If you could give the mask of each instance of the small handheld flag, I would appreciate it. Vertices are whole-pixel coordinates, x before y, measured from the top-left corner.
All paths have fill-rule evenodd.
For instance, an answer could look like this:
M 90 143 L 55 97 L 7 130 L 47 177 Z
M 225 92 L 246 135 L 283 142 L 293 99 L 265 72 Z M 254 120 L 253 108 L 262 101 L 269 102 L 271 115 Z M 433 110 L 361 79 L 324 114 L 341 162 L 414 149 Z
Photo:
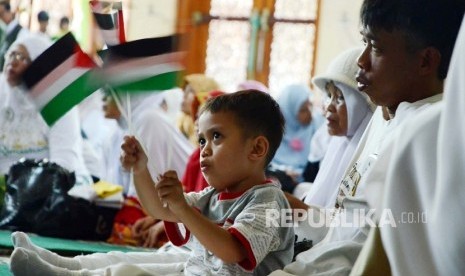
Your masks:
M 95 19 L 98 26 L 105 42 L 108 46 L 117 45 L 126 41 L 125 35 L 124 22 L 122 8 L 122 1 L 115 2 L 109 1 L 90 1 L 89 3 Z
M 25 72 L 23 77 L 25 85 L 30 91 L 30 97 L 40 111 L 41 115 L 49 126 L 53 124 L 68 111 L 87 97 L 99 88 L 100 84 L 91 80 L 92 76 L 91 74 L 92 70 L 96 65 L 88 55 L 84 53 L 72 34 L 68 33 L 56 42 L 31 63 Z
M 177 36 L 162 37 L 143 39 L 128 42 L 118 45 L 110 47 L 106 50 L 102 71 L 105 82 L 118 91 L 130 92 L 155 91 L 167 90 L 176 86 L 183 68 L 182 61 L 184 56 L 183 52 L 177 50 Z

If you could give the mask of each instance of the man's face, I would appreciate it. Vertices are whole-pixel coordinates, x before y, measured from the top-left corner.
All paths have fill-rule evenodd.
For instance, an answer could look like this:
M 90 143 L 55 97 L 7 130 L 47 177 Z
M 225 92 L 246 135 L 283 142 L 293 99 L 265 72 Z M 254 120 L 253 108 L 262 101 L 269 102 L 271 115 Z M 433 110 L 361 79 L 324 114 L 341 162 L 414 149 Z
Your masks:
M 39 24 L 39 28 L 41 32 L 46 32 L 49 22 L 47 21 L 40 21 Z
M 4 6 L 2 5 L 0 5 L 0 20 L 4 21 L 5 23 L 5 16 L 7 12 Z
M 366 93 L 375 104 L 387 107 L 392 112 L 396 111 L 398 104 L 409 99 L 409 94 L 413 92 L 416 77 L 420 58 L 414 53 L 408 52 L 404 34 L 396 30 L 389 32 L 382 30 L 378 30 L 374 31 L 369 28 L 364 28 L 361 32 L 365 44 L 365 48 L 357 62 L 360 68 L 357 74 L 358 89 Z

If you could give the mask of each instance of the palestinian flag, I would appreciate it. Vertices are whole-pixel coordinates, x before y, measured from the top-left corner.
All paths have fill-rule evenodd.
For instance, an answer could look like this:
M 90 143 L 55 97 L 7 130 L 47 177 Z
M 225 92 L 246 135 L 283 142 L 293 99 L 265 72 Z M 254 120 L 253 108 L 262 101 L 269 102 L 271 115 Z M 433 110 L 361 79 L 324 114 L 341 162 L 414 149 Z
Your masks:
M 91 7 L 92 12 L 102 35 L 103 39 L 107 46 L 117 45 L 126 41 L 125 36 L 124 23 L 122 7 L 122 2 L 100 1 L 90 1 L 89 3 Z
M 51 126 L 68 111 L 99 88 L 100 84 L 93 80 L 92 70 L 96 65 L 88 55 L 84 53 L 71 33 L 68 33 L 57 41 L 37 58 L 27 69 L 24 74 L 24 81 L 30 92 L 30 97 L 34 102 L 47 124 Z
M 177 86 L 180 75 L 183 69 L 182 61 L 184 56 L 183 52 L 177 50 L 178 36 L 167 36 L 165 37 L 151 38 L 132 41 L 110 47 L 104 52 L 104 65 L 102 69 L 102 79 L 117 91 L 128 92 L 154 91 L 167 90 Z

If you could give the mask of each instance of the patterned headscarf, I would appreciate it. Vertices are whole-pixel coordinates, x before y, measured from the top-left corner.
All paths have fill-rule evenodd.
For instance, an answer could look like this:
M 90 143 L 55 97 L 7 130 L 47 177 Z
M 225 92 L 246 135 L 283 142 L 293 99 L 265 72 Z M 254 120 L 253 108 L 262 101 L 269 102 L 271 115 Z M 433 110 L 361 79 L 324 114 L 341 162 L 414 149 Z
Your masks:
M 194 91 L 196 97 L 193 102 L 191 107 L 193 120 L 195 120 L 196 115 L 199 107 L 204 103 L 208 95 L 208 93 L 214 90 L 218 90 L 219 86 L 217 82 L 213 79 L 203 74 L 193 74 L 185 76 L 185 86 L 190 85 Z
M 31 60 L 32 61 L 33 61 L 48 48 L 52 45 L 52 42 L 46 38 L 42 36 L 36 35 L 38 34 L 29 34 L 22 36 L 19 38 L 12 44 L 7 52 L 7 56 L 17 45 L 21 45 L 25 47 L 28 53 Z M 6 66 L 6 62 L 5 65 L 3 66 Z M 5 67 L 4 70 L 5 72 Z

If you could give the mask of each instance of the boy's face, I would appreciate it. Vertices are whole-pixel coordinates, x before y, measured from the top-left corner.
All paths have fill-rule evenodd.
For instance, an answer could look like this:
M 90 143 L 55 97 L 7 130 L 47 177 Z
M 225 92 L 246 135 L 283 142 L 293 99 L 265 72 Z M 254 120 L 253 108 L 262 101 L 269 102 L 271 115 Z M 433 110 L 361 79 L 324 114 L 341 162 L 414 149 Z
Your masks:
M 251 166 L 249 166 L 248 156 L 252 143 L 252 139 L 245 139 L 242 130 L 237 124 L 233 115 L 229 112 L 219 112 L 213 114 L 209 112 L 203 112 L 199 118 L 198 125 L 199 142 L 201 150 L 200 157 L 201 171 L 208 183 L 213 187 L 219 190 L 224 190 L 228 192 L 235 192 L 242 191 L 244 186 L 243 180 L 251 173 Z
M 299 109 L 297 116 L 297 118 L 301 125 L 306 126 L 310 124 L 312 120 L 312 115 L 311 111 L 312 105 L 310 101 L 309 100 L 305 102 L 304 102 Z
M 112 96 L 108 95 L 104 95 L 103 100 L 103 104 L 102 106 L 104 114 L 104 117 L 108 119 L 119 119 L 121 116 L 121 114 L 117 106 L 115 101 Z
M 408 99 L 410 94 L 415 88 L 413 84 L 417 75 L 419 60 L 416 55 L 408 52 L 405 37 L 401 32 L 396 30 L 389 32 L 382 30 L 377 30 L 376 32 L 369 28 L 364 28 L 361 32 L 365 44 L 365 48 L 358 60 L 358 64 L 360 68 L 357 74 L 358 89 L 367 93 L 372 101 L 377 105 L 385 106 L 391 111 L 395 111 L 399 103 Z

